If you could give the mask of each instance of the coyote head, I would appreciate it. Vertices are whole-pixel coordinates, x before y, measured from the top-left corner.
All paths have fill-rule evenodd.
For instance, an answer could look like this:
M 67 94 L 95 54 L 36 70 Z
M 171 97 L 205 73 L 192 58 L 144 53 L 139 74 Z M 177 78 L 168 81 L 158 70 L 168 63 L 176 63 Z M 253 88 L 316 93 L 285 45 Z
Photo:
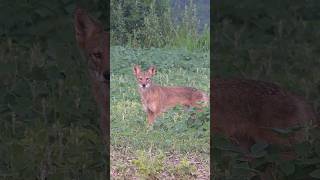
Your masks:
M 138 84 L 140 88 L 145 89 L 149 88 L 151 86 L 152 82 L 151 78 L 156 74 L 156 67 L 154 66 L 149 67 L 148 70 L 144 72 L 142 71 L 141 70 L 140 66 L 136 65 L 135 65 L 133 69 L 133 72 L 137 80 Z
M 74 20 L 75 32 L 76 40 L 79 46 L 85 54 L 88 65 L 88 70 L 92 86 L 93 94 L 95 98 L 97 104 L 100 110 L 100 127 L 102 131 L 103 138 L 105 143 L 107 143 L 109 134 L 109 86 L 110 88 L 109 81 L 109 33 L 103 30 L 103 27 L 100 22 L 99 22 L 90 16 L 88 14 L 83 8 L 77 7 L 74 14 Z
M 78 7 L 75 12 L 75 29 L 76 39 L 80 48 L 83 50 L 88 62 L 89 69 L 90 75 L 96 79 L 98 78 L 102 81 L 109 79 L 109 34 L 104 31 L 102 24 L 93 18 L 89 16 L 85 10 Z

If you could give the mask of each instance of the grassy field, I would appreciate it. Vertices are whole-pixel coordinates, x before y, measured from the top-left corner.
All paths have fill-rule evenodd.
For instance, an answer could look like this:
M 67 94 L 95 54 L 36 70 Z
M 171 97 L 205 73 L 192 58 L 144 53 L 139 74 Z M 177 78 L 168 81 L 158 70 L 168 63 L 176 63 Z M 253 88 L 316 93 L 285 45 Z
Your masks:
M 145 69 L 154 64 L 157 68 L 157 75 L 153 78 L 153 82 L 159 84 L 167 86 L 173 85 L 190 86 L 209 92 L 209 53 L 196 52 L 192 53 L 181 49 L 174 50 L 162 49 L 134 49 L 117 46 L 118 47 L 111 47 L 111 135 L 111 176 L 113 179 L 134 178 L 147 178 L 172 179 L 176 178 L 197 179 L 209 179 L 209 115 L 209 107 L 200 113 L 194 113 L 194 111 L 186 111 L 181 107 L 177 107 L 168 111 L 158 118 L 153 126 L 153 130 L 147 127 L 146 115 L 142 108 L 136 82 L 132 72 L 132 68 L 134 64 L 139 64 Z

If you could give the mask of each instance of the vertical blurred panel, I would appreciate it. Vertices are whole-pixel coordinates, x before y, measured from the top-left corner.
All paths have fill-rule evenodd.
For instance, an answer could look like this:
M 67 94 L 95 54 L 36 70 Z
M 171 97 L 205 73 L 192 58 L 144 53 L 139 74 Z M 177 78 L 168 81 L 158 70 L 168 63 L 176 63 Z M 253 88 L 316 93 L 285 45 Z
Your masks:
M 108 28 L 109 8 L 108 1 L 102 0 L 77 1 L 71 0 L 59 0 L 55 1 L 47 0 L 10 1 L 0 0 L 0 122 L 0 139 L 1 143 L 0 152 L 0 179 L 107 179 L 109 174 L 108 163 L 108 133 L 108 119 L 109 115 L 108 96 L 108 82 L 109 41 L 105 32 Z M 83 9 L 75 13 L 77 5 Z M 104 119 L 104 124 L 100 126 L 100 119 Z
M 258 178 L 263 179 L 291 179 L 297 178 L 306 179 L 319 177 L 318 170 L 314 165 L 319 162 L 319 154 L 317 150 L 319 146 L 319 90 L 319 42 L 320 34 L 318 30 L 320 19 L 319 13 L 320 3 L 316 1 L 255 1 L 249 0 L 237 1 L 231 0 L 229 1 L 213 1 L 211 8 L 211 68 L 213 77 L 211 81 L 211 105 L 212 109 L 211 124 L 211 152 L 212 176 L 217 179 L 231 178 L 240 179 Z M 312 163 L 308 163 L 311 159 L 317 159 Z

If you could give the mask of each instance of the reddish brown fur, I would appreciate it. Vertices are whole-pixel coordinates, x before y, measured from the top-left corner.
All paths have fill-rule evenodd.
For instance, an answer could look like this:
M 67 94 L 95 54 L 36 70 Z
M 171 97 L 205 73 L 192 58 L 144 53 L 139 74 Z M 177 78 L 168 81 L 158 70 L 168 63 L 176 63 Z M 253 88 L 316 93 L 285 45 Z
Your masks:
M 87 59 L 88 66 L 93 92 L 95 99 L 100 111 L 100 127 L 102 132 L 103 138 L 105 142 L 107 141 L 109 129 L 109 86 L 109 34 L 103 30 L 102 26 L 99 22 L 92 18 L 81 8 L 77 8 L 74 14 L 75 27 L 76 39 L 80 48 L 82 49 Z
M 272 144 L 291 145 L 304 139 L 303 129 L 292 135 L 287 138 L 281 137 L 270 128 L 279 128 L 283 129 L 298 126 L 304 126 L 312 121 L 316 120 L 315 114 L 310 105 L 302 98 L 280 88 L 274 84 L 260 81 L 233 79 L 213 79 L 211 83 L 212 95 L 213 105 L 212 103 L 213 112 L 212 116 L 213 130 L 217 130 L 234 139 L 243 147 L 247 149 L 249 147 L 254 143 L 261 140 Z
M 156 70 L 153 66 L 149 68 L 147 72 L 142 72 L 139 66 L 135 66 L 133 71 L 135 75 L 139 85 L 139 91 L 144 109 L 146 112 L 149 125 L 153 124 L 158 115 L 170 108 L 178 105 L 182 105 L 188 107 L 196 107 L 198 108 L 203 107 L 197 103 L 203 101 L 208 102 L 208 96 L 203 92 L 194 88 L 188 87 L 166 87 L 157 85 L 152 83 L 151 78 L 156 74 Z

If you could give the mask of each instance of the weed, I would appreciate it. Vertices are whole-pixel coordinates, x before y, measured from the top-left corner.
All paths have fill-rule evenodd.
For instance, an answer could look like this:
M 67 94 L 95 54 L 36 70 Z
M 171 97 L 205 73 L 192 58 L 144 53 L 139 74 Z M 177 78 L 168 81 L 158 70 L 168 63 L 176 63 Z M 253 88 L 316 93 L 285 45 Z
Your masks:
M 164 167 L 164 155 L 160 150 L 158 154 L 153 155 L 144 151 L 138 151 L 137 159 L 136 159 L 132 161 L 133 163 L 137 168 L 139 175 L 147 179 L 153 179 L 157 177 L 163 171 Z

